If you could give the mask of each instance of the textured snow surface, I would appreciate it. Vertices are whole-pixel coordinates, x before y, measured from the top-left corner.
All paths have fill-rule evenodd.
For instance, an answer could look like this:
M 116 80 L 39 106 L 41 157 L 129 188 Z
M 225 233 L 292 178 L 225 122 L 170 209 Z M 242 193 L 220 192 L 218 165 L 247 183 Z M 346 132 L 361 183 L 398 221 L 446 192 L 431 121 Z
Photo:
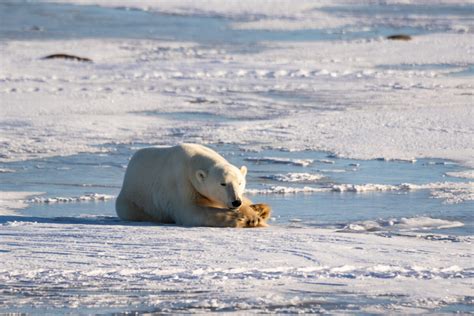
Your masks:
M 242 54 L 193 43 L 140 40 L 89 39 L 34 41 L 7 41 L 1 43 L 0 96 L 2 103 L 0 119 L 0 160 L 6 161 L 107 150 L 100 146 L 108 143 L 140 142 L 169 146 L 183 141 L 205 143 L 235 143 L 254 149 L 269 148 L 327 150 L 344 157 L 363 159 L 383 158 L 412 160 L 421 157 L 436 157 L 461 161 L 469 165 L 474 164 L 474 122 L 467 117 L 473 117 L 471 77 L 450 75 L 473 63 L 473 34 L 450 34 L 421 35 L 409 42 L 397 42 L 382 40 L 363 40 L 299 43 L 266 43 L 258 52 Z M 43 60 L 39 58 L 59 50 L 93 58 L 93 64 L 59 60 Z M 417 70 L 396 69 L 404 64 L 428 68 Z
M 423 313 L 432 308 L 439 308 L 447 304 L 468 303 L 474 274 L 472 263 L 472 245 L 468 239 L 456 242 L 431 240 L 422 235 L 384 237 L 379 235 L 351 234 L 322 229 L 277 227 L 265 229 L 237 229 L 183 228 L 171 226 L 128 225 L 108 217 L 42 219 L 13 217 L 9 220 L 4 217 L 0 227 L 0 295 L 3 308 L 30 307 L 37 312 L 51 308 L 72 307 L 84 313 L 89 309 L 154 311 L 158 312 L 207 311 L 335 312 L 349 308 L 355 311 L 382 311 Z M 351 303 L 356 295 L 358 304 L 351 307 L 344 303 L 335 303 L 334 298 Z

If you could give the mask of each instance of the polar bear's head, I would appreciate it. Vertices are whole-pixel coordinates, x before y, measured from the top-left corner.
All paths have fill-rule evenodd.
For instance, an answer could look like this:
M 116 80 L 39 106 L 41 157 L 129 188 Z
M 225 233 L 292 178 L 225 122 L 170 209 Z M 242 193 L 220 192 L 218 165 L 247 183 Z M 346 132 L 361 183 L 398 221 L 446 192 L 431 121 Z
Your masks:
M 244 165 L 239 169 L 233 165 L 228 164 L 224 165 L 216 165 L 207 170 L 200 169 L 195 172 L 196 182 L 195 189 L 205 197 L 222 205 L 227 208 L 234 209 L 238 208 L 242 203 L 243 193 L 245 189 L 246 183 L 245 177 L 247 173 L 247 169 Z

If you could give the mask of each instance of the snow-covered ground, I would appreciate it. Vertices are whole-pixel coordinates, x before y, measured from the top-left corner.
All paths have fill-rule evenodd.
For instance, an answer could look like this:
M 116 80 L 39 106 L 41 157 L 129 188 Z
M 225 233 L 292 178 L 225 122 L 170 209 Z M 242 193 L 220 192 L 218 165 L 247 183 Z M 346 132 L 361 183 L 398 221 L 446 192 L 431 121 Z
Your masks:
M 3 1 L 0 5 L 0 312 L 62 313 L 155 312 L 278 312 L 381 313 L 472 312 L 472 286 L 473 274 L 472 228 L 474 145 L 473 85 L 474 67 L 473 3 L 469 1 L 283 1 L 187 1 L 119 1 L 74 0 L 68 1 Z M 113 204 L 129 154 L 139 147 L 171 145 L 184 141 L 229 146 L 238 154 L 225 156 L 236 163 L 247 163 L 250 170 L 249 191 L 253 199 L 271 202 L 276 217 L 271 228 L 246 230 L 124 224 L 113 217 Z M 93 59 L 93 63 L 41 58 L 54 53 L 67 53 Z M 323 214 L 334 213 L 342 225 L 319 225 Z M 412 34 L 412 41 L 389 41 L 384 36 L 399 33 Z M 442 230 L 461 228 L 453 237 Z M 372 193 L 378 202 L 381 206 L 370 206 Z
M 323 229 L 277 227 L 255 230 L 248 229 L 184 228 L 169 226 L 127 225 L 113 218 L 67 218 L 52 220 L 25 219 L 16 221 L 4 222 L 0 231 L 2 242 L 0 246 L 0 283 L 3 311 L 28 311 L 52 313 L 65 310 L 76 313 L 131 311 L 171 313 L 220 311 L 244 313 L 248 312 L 309 313 L 329 312 L 382 313 L 422 313 L 451 304 L 467 306 L 472 303 L 472 280 L 474 273 L 472 266 L 472 240 L 431 240 L 430 235 L 422 234 L 402 237 L 341 233 Z
M 219 43 L 200 42 L 197 34 L 194 42 L 180 42 L 181 38 L 189 39 L 186 34 L 146 33 L 144 37 L 156 35 L 157 39 L 95 38 L 91 35 L 81 37 L 81 30 L 62 33 L 54 29 L 49 40 L 42 39 L 44 31 L 23 31 L 34 26 L 34 20 L 3 35 L 19 34 L 20 40 L 1 41 L 0 47 L 2 55 L 0 73 L 2 104 L 0 122 L 0 154 L 3 160 L 15 160 L 99 150 L 103 143 L 134 141 L 166 145 L 185 140 L 210 143 L 231 142 L 258 148 L 268 146 L 291 150 L 298 149 L 327 150 L 342 156 L 364 159 L 380 158 L 403 159 L 434 157 L 458 160 L 472 166 L 474 162 L 473 119 L 472 73 L 474 42 L 471 21 L 459 18 L 450 20 L 450 26 L 465 22 L 467 31 L 460 31 L 428 32 L 415 36 L 412 41 L 388 41 L 367 31 L 366 37 L 349 40 L 291 41 L 293 35 L 289 33 L 284 41 L 261 41 L 253 45 L 239 43 L 234 45 L 229 39 L 219 39 Z M 93 59 L 93 64 L 58 60 L 41 60 L 45 55 L 65 52 Z M 214 35 L 213 24 L 219 22 L 217 28 L 231 28 L 218 17 L 207 17 L 197 22 L 199 27 L 208 27 Z M 240 36 L 244 42 L 252 40 L 252 31 L 235 34 L 230 31 L 222 32 L 231 36 Z M 347 28 L 359 25 L 356 18 Z M 375 19 L 372 30 L 382 22 Z M 173 36 L 178 39 L 171 41 L 161 40 Z M 38 39 L 25 40 L 22 36 L 31 36 Z M 389 13 L 386 23 L 392 25 L 391 17 Z M 230 6 L 229 13 L 239 16 Z M 38 106 L 29 105 L 33 98 Z M 187 17 L 176 17 L 179 22 Z M 337 32 L 350 32 L 343 28 Z

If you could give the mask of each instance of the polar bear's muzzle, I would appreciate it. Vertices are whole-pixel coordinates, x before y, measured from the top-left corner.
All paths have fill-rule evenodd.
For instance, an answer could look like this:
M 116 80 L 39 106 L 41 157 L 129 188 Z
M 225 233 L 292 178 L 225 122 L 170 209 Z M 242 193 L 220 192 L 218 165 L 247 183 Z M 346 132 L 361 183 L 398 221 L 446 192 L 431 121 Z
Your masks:
M 242 202 L 240 199 L 237 199 L 233 201 L 232 204 L 233 208 L 237 208 L 241 206 Z
M 227 190 L 228 200 L 228 204 L 227 206 L 231 209 L 236 209 L 241 206 L 242 202 L 237 189 L 232 186 L 228 186 Z

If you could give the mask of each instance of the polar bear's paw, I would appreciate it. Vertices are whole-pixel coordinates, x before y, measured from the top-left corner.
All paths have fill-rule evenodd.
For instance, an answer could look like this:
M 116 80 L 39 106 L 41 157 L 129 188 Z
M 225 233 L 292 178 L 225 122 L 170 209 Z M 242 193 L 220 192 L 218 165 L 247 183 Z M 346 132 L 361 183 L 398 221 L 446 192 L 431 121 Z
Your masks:
M 270 205 L 264 203 L 261 203 L 257 204 L 253 204 L 249 206 L 258 214 L 258 215 L 261 219 L 265 221 L 268 220 L 271 214 L 271 209 Z
M 270 215 L 271 209 L 269 205 L 265 204 L 253 204 L 247 206 L 241 207 L 238 211 L 240 215 L 238 221 L 237 227 L 267 227 L 268 225 L 266 222 Z

